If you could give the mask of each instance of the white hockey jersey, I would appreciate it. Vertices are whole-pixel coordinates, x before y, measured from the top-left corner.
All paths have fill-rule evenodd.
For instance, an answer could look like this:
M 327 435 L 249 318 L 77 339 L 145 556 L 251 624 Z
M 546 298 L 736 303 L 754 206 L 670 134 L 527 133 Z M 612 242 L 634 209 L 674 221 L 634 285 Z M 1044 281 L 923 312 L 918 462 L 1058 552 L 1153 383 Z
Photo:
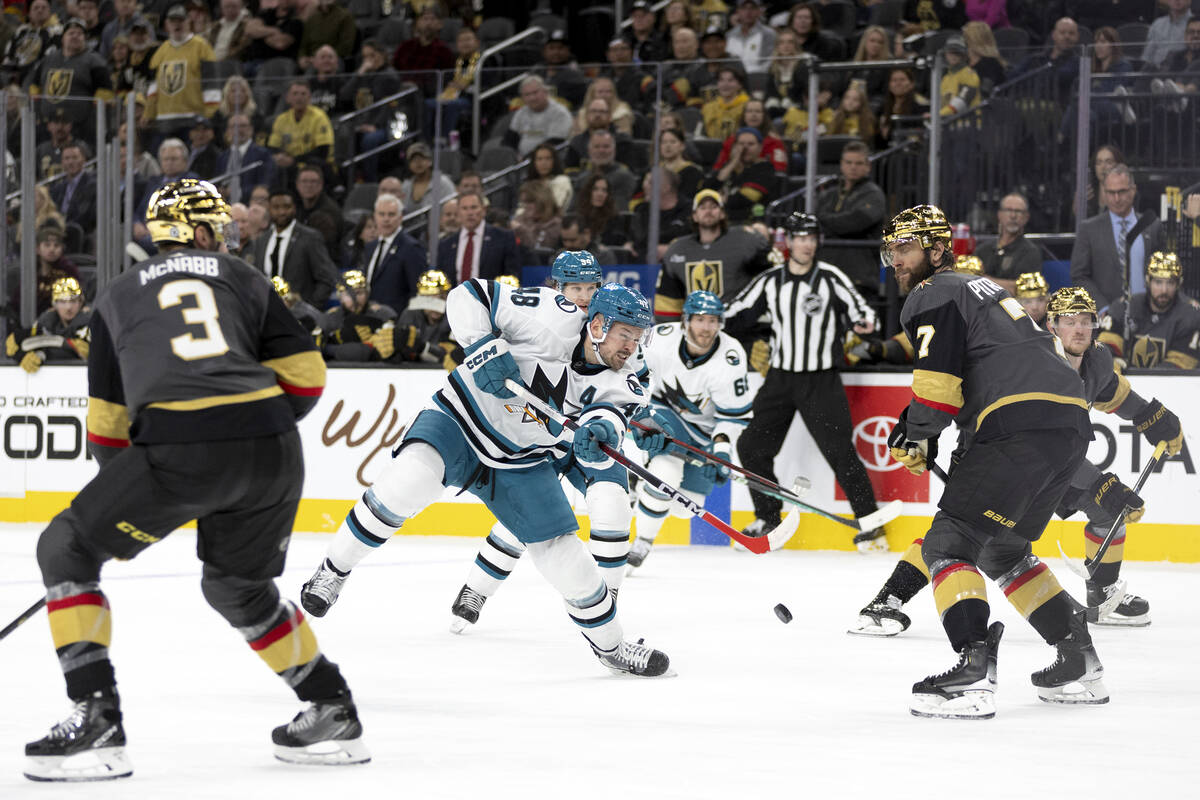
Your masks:
M 687 352 L 682 323 L 669 323 L 656 326 L 654 337 L 644 353 L 651 377 L 651 392 L 654 405 L 668 408 L 676 413 L 696 440 L 708 444 L 716 434 L 723 433 L 734 443 L 751 418 L 754 395 L 747 378 L 747 358 L 740 343 L 724 333 L 719 333 L 712 350 L 706 355 L 694 357 Z
M 630 417 L 650 401 L 636 372 L 644 367 L 632 357 L 620 371 L 587 362 L 582 348 L 591 346 L 583 330 L 585 319 L 582 310 L 552 289 L 544 287 L 513 288 L 496 282 L 472 279 L 454 288 L 447 297 L 446 313 L 455 338 L 464 348 L 493 333 L 507 342 L 524 384 L 532 393 L 582 423 L 597 417 L 608 419 L 623 437 Z M 503 399 L 479 389 L 467 368 L 462 364 L 447 376 L 444 386 L 435 393 L 431 406 L 455 418 L 481 462 L 495 468 L 517 468 L 568 453 L 572 444 L 543 415 L 515 398 Z

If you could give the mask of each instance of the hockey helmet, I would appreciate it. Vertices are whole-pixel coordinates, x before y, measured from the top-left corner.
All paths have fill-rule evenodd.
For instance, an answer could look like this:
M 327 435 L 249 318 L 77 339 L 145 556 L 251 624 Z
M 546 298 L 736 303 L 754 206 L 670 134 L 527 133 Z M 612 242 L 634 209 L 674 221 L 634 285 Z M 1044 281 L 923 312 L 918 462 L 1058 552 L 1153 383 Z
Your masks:
M 52 286 L 52 301 L 83 299 L 83 292 L 78 280 L 73 277 L 64 277 L 55 281 Z
M 603 276 L 594 256 L 591 252 L 584 250 L 577 251 L 564 251 L 556 257 L 551 267 L 551 277 L 560 289 L 565 283 L 592 283 L 599 284 L 603 282 Z
M 820 238 L 821 232 L 819 221 L 814 215 L 802 212 L 793 212 L 784 221 L 783 227 L 788 238 L 804 235 L 811 235 Z
M 1019 275 L 1015 283 L 1015 294 L 1018 299 L 1043 297 L 1049 293 L 1048 285 L 1043 275 L 1039 272 L 1028 272 Z
M 225 228 L 232 223 L 230 207 L 215 186 L 207 181 L 186 178 L 168 183 L 156 191 L 149 200 L 146 215 L 146 226 L 154 243 L 174 243 L 190 246 L 194 241 L 196 228 L 202 224 L 207 225 L 218 243 L 225 242 Z
M 442 270 L 431 269 L 424 272 L 420 275 L 416 287 L 418 296 L 442 296 L 448 293 L 451 288 L 448 278 Z
M 914 241 L 918 241 L 923 249 L 930 249 L 937 241 L 941 241 L 949 248 L 952 237 L 952 230 L 942 210 L 933 205 L 919 205 L 901 212 L 888 222 L 883 231 L 881 253 L 884 263 L 888 266 L 892 266 L 892 250 L 895 246 Z
M 646 338 L 652 330 L 653 318 L 648 301 L 638 290 L 616 283 L 607 283 L 600 287 L 593 296 L 588 307 L 588 319 L 589 325 L 595 316 L 602 315 L 603 319 L 602 333 L 606 336 L 613 322 L 622 322 L 643 330 L 643 343 L 647 342 Z
M 1156 251 L 1151 256 L 1146 268 L 1146 275 L 1151 278 L 1168 279 L 1181 279 L 1182 271 L 1176 254 L 1172 252 Z
M 1090 314 L 1093 318 L 1093 327 L 1097 326 L 1097 307 L 1089 292 L 1084 287 L 1065 287 L 1054 292 L 1049 301 L 1047 308 L 1047 317 L 1052 325 L 1058 317 L 1082 314 Z
M 276 275 L 271 278 L 272 285 L 280 298 L 285 299 L 291 294 L 291 288 L 289 283 L 281 276 Z
M 984 274 L 982 261 L 979 257 L 972 255 L 960 255 L 956 257 L 955 267 L 955 271 L 980 276 Z
M 366 290 L 369 288 L 364 273 L 359 270 L 347 270 L 341 277 L 337 285 L 337 290 L 339 294 L 349 291 Z
M 508 286 L 514 289 L 520 289 L 520 282 L 515 276 L 509 275 L 501 275 L 496 278 L 497 282 Z
M 698 314 L 710 314 L 722 319 L 725 309 L 724 304 L 714 293 L 702 290 L 697 290 L 688 295 L 682 307 L 682 317 L 685 324 L 690 316 Z

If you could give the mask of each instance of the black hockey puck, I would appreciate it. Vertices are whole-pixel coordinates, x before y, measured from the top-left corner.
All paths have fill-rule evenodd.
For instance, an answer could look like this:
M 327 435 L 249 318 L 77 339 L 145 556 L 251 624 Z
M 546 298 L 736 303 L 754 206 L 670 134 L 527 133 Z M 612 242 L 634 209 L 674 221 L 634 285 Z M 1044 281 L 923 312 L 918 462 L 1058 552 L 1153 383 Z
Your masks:
M 785 624 L 790 623 L 793 618 L 791 612 L 784 604 L 780 603 L 774 607 L 774 612 L 781 622 Z

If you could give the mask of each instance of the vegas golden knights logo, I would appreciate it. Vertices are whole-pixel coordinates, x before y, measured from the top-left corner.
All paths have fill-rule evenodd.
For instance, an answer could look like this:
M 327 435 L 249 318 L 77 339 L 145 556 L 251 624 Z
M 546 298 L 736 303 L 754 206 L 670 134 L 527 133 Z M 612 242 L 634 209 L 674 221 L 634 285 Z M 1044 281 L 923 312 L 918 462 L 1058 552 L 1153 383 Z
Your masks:
M 184 89 L 187 77 L 187 62 L 183 60 L 167 62 L 161 65 L 159 75 L 159 87 L 164 95 L 176 95 Z
M 699 261 L 687 262 L 685 266 L 687 279 L 688 293 L 701 290 L 710 292 L 720 297 L 724 294 L 722 261 L 716 260 L 714 261 Z
M 45 89 L 45 93 L 51 96 L 64 97 L 69 95 L 73 77 L 73 69 L 55 69 L 49 71 L 47 78 Z
M 1137 367 L 1153 367 L 1163 362 L 1166 354 L 1167 344 L 1165 339 L 1154 337 L 1145 336 L 1136 338 L 1131 355 L 1130 366 Z

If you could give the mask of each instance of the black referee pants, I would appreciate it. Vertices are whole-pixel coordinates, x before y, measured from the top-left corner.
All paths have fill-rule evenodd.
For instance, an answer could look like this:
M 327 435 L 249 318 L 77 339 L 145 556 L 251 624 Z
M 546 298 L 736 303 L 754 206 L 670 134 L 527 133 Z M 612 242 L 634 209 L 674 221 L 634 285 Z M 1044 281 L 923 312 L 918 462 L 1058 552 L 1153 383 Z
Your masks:
M 747 469 L 777 482 L 774 471 L 774 459 L 781 449 L 793 419 L 794 413 L 798 411 L 826 461 L 830 465 L 856 516 L 861 517 L 878 509 L 866 470 L 853 447 L 851 418 L 844 388 L 837 371 L 791 372 L 771 368 L 753 403 L 753 418 L 738 440 L 738 451 L 742 465 Z M 782 505 L 781 500 L 750 490 L 756 516 L 761 519 L 774 519 L 780 516 Z

